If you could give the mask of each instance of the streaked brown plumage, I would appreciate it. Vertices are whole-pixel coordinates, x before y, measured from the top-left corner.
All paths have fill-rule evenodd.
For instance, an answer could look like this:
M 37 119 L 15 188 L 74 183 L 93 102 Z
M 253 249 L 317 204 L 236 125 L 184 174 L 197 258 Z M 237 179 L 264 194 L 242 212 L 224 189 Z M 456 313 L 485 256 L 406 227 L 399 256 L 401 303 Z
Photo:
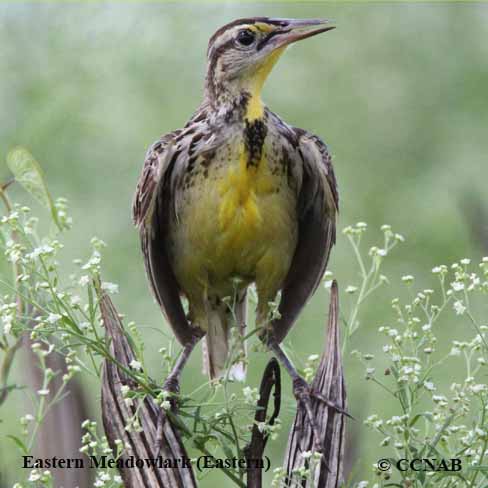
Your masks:
M 177 383 L 181 369 L 198 339 L 206 333 L 207 351 L 207 368 L 212 378 L 220 375 L 226 363 L 229 320 L 228 309 L 222 300 L 237 290 L 237 299 L 234 310 L 242 335 L 246 320 L 246 288 L 256 282 L 259 301 L 257 322 L 262 328 L 259 335 L 277 354 L 294 378 L 301 401 L 306 387 L 278 346 L 295 322 L 301 310 L 320 282 L 335 240 L 335 218 L 338 207 L 338 193 L 328 147 L 315 135 L 287 124 L 262 104 L 260 96 L 261 87 L 273 66 L 288 44 L 332 28 L 316 27 L 328 21 L 257 18 L 236 20 L 220 29 L 210 38 L 204 100 L 185 127 L 164 136 L 149 149 L 134 199 L 133 218 L 139 230 L 146 269 L 152 289 L 178 340 L 186 347 L 170 382 Z M 280 290 L 279 318 L 269 320 L 269 304 Z M 182 295 L 188 299 L 190 310 L 187 318 L 181 302 Z

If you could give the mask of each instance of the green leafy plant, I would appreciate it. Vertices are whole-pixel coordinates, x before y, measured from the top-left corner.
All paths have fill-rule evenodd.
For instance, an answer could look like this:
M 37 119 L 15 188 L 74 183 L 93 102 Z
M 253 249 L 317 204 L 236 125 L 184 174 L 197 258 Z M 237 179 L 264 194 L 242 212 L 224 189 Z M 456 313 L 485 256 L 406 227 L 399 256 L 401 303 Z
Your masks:
M 25 387 L 8 383 L 9 371 L 23 338 L 38 358 L 38 365 L 43 375 L 42 389 L 31 393 L 32 413 L 20 418 L 21 430 L 20 435 L 11 435 L 10 440 L 24 454 L 30 453 L 49 408 L 63 399 L 69 381 L 77 374 L 89 375 L 98 379 L 101 375 L 101 360 L 106 359 L 117 364 L 136 386 L 132 388 L 125 387 L 123 392 L 127 405 L 132 404 L 135 399 L 150 395 L 171 415 L 169 396 L 147 372 L 144 357 L 144 343 L 135 322 L 128 322 L 127 335 L 136 355 L 129 368 L 121 364 L 111 354 L 104 334 L 95 284 L 100 283 L 101 289 L 110 294 L 118 293 L 118 286 L 101 279 L 101 266 L 104 242 L 94 236 L 89 242 L 90 250 L 87 258 L 74 260 L 77 270 L 67 277 L 60 268 L 58 260 L 63 252 L 63 233 L 72 226 L 65 199 L 53 200 L 48 191 L 39 165 L 27 150 L 18 148 L 9 154 L 9 165 L 24 188 L 33 194 L 48 209 L 56 225 L 48 234 L 43 234 L 44 227 L 38 228 L 39 220 L 27 206 L 11 202 L 4 186 L 1 196 L 5 204 L 5 215 L 0 222 L 0 246 L 6 259 L 13 268 L 13 279 L 2 277 L 0 282 L 3 292 L 0 304 L 0 316 L 3 326 L 0 336 L 2 383 L 2 402 L 6 399 L 9 392 Z M 193 391 L 181 395 L 178 418 L 171 416 L 180 425 L 182 434 L 189 439 L 197 453 L 218 457 L 243 457 L 243 447 L 249 439 L 253 421 L 257 389 L 246 385 L 238 392 L 231 392 L 231 382 L 225 377 L 211 385 L 206 383 Z M 55 389 L 53 379 L 62 374 L 47 367 L 46 358 L 52 354 L 61 354 L 67 366 L 67 372 L 61 376 L 61 385 Z M 164 371 L 169 372 L 178 354 L 171 338 L 160 350 Z M 50 486 L 52 479 L 48 471 L 35 470 L 27 476 L 26 486 Z M 223 465 L 222 470 L 237 486 L 244 486 L 244 469 L 240 466 L 229 468 Z M 114 473 L 103 471 L 97 473 L 97 480 L 105 486 L 120 486 L 119 477 Z M 101 435 L 98 440 L 83 444 L 82 453 L 95 447 L 94 442 L 106 449 L 106 439 Z M 268 431 L 274 439 L 280 426 L 279 420 L 273 425 L 261 424 L 260 428 Z M 231 362 L 240 360 L 237 335 L 232 342 Z M 127 431 L 136 431 L 141 428 L 136 414 L 127 423 Z M 95 426 L 91 420 L 83 423 L 90 428 L 86 436 L 95 436 Z
M 488 258 L 484 257 L 475 267 L 467 257 L 449 266 L 440 265 L 433 268 L 432 288 L 415 291 L 413 275 L 406 275 L 401 278 L 409 298 L 403 301 L 399 298 L 392 299 L 392 316 L 388 319 L 392 325 L 382 325 L 377 329 L 383 343 L 380 356 L 358 351 L 352 353 L 365 365 L 365 379 L 374 383 L 390 397 L 396 414 L 388 417 L 372 414 L 365 421 L 365 425 L 382 436 L 377 449 L 392 466 L 388 469 L 377 464 L 373 466 L 373 480 L 358 482 L 357 487 L 375 486 L 423 487 L 486 486 L 488 469 L 487 451 L 488 443 L 488 426 L 487 422 L 488 388 L 486 381 L 488 360 L 487 327 L 476 318 L 486 312 L 486 296 L 488 292 Z M 447 320 L 451 321 L 463 340 L 453 340 L 449 351 L 443 352 L 439 345 L 443 324 Z M 446 385 L 445 370 L 457 371 L 459 379 Z M 376 362 L 387 365 L 379 371 L 375 366 Z M 458 463 L 461 470 L 452 469 Z M 417 460 L 412 466 L 408 463 Z
M 125 331 L 137 357 L 127 368 L 111 355 L 103 329 L 95 284 L 110 294 L 118 293 L 118 285 L 102 280 L 101 266 L 105 243 L 96 237 L 87 242 L 88 252 L 84 259 L 75 259 L 75 272 L 68 275 L 59 265 L 65 232 L 72 226 L 66 199 L 52 199 L 39 165 L 28 151 L 18 147 L 8 155 L 8 164 L 18 182 L 48 210 L 55 226 L 39 226 L 38 214 L 24 205 L 11 202 L 8 194 L 10 182 L 3 185 L 0 194 L 5 210 L 0 222 L 0 247 L 12 272 L 1 277 L 0 318 L 0 406 L 13 391 L 20 390 L 30 398 L 32 412 L 20 418 L 18 429 L 8 437 L 22 455 L 31 452 L 49 409 L 64 398 L 70 381 L 75 375 L 89 375 L 99 380 L 103 359 L 117 363 L 135 385 L 123 389 L 124 401 L 131 406 L 136 398 L 153 397 L 178 425 L 194 456 L 204 454 L 219 457 L 241 457 L 250 436 L 258 392 L 254 385 L 235 386 L 227 377 L 212 384 L 206 383 L 192 391 L 182 393 L 177 418 L 170 411 L 170 398 L 158 382 L 149 376 L 144 357 L 145 345 L 136 323 L 129 321 Z M 349 483 L 358 487 L 373 486 L 469 486 L 483 488 L 487 483 L 488 464 L 486 460 L 488 446 L 487 421 L 488 389 L 485 383 L 488 358 L 486 326 L 477 317 L 485 310 L 488 287 L 488 258 L 484 258 L 475 268 L 467 258 L 452 265 L 434 267 L 432 288 L 414 292 L 414 277 L 401 277 L 407 299 L 395 298 L 392 302 L 392 314 L 378 330 L 384 344 L 376 355 L 361 350 L 351 353 L 365 365 L 365 380 L 391 399 L 395 415 L 372 414 L 365 421 L 366 427 L 379 434 L 378 452 L 390 460 L 421 458 L 462 459 L 462 472 L 397 470 L 394 466 L 385 472 L 373 465 L 369 479 L 363 472 L 359 477 L 364 481 Z M 385 261 L 404 238 L 385 225 L 381 229 L 381 244 L 365 249 L 367 224 L 359 223 L 342 231 L 357 261 L 358 281 L 343 288 L 350 301 L 349 306 L 343 306 L 343 352 L 347 355 L 352 339 L 362 327 L 361 315 L 367 303 L 379 296 L 389 281 L 382 272 Z M 9 381 L 11 367 L 21 343 L 33 350 L 42 374 L 42 387 L 34 392 Z M 85 420 L 81 452 L 92 456 L 110 452 L 107 441 L 92 420 Z M 454 340 L 449 352 L 438 352 L 440 329 L 446 315 L 458 325 L 462 340 Z M 53 486 L 50 471 L 34 469 L 16 484 L 16 488 L 31 486 Z M 121 479 L 115 470 L 99 468 L 94 486 L 116 487 L 121 485 Z M 164 371 L 169 372 L 179 352 L 171 338 L 159 349 Z M 462 378 L 448 386 L 441 382 L 443 367 L 452 362 Z M 318 354 L 311 354 L 306 362 L 297 360 L 305 377 L 311 380 L 317 367 Z M 222 467 L 223 472 L 236 486 L 244 486 L 244 468 Z M 67 372 L 53 371 L 46 360 L 53 354 L 62 355 Z M 273 426 L 263 421 L 258 427 L 276 439 L 282 426 L 278 419 Z M 284 469 L 277 466 L 271 484 L 276 487 L 284 486 Z M 233 339 L 231 362 L 239 360 L 238 336 Z M 141 428 L 136 415 L 127 422 L 127 430 L 136 431 Z M 323 286 L 330 287 L 332 272 L 326 272 Z M 317 454 L 306 452 L 315 463 Z M 309 473 L 301 472 L 300 476 L 305 479 Z M 376 363 L 387 366 L 379 370 Z

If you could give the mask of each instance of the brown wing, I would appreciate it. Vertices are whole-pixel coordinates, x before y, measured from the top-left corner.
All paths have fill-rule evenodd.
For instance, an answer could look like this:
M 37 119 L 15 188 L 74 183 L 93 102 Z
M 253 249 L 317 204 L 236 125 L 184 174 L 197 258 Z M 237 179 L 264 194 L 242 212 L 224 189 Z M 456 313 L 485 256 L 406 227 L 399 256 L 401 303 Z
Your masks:
M 163 137 L 151 147 L 147 154 L 134 197 L 132 211 L 134 224 L 138 227 L 140 233 L 141 245 L 147 275 L 154 295 L 180 343 L 184 344 L 192 339 L 192 329 L 187 321 L 180 297 L 180 290 L 174 275 L 166 250 L 166 233 L 169 215 L 172 208 L 172 199 L 170 182 L 176 159 L 174 145 L 174 140 L 180 131 L 176 131 Z
M 169 153 L 168 149 L 172 146 L 174 139 L 180 131 L 175 131 L 161 137 L 161 139 L 152 145 L 147 152 L 143 166 L 137 185 L 132 204 L 132 215 L 133 223 L 139 228 L 145 224 L 147 219 L 152 213 L 152 206 L 155 201 L 157 184 L 160 178 L 166 171 L 168 165 L 166 160 Z
M 338 194 L 336 181 L 328 148 L 318 137 L 300 129 L 294 128 L 299 146 L 299 153 L 303 163 L 303 178 L 298 203 L 299 233 L 297 248 L 288 274 L 284 284 L 279 310 L 281 317 L 272 322 L 273 337 L 279 342 L 283 340 L 292 326 L 308 300 L 312 296 L 320 282 L 325 271 L 331 249 L 335 242 L 336 234 L 335 222 L 338 209 Z

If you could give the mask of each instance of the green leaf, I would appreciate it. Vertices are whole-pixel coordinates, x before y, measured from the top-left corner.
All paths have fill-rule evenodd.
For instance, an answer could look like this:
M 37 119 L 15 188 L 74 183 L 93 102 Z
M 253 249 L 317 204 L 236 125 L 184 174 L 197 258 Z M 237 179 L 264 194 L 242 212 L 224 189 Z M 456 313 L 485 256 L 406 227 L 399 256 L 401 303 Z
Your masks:
M 28 150 L 20 146 L 12 149 L 7 156 L 7 165 L 13 174 L 16 181 L 40 203 L 49 210 L 56 225 L 61 231 L 61 226 L 57 215 L 57 211 L 55 207 L 51 196 L 48 190 L 42 169 L 39 164 Z
M 24 443 L 17 437 L 12 435 L 7 435 L 6 437 L 11 439 L 22 451 L 25 454 L 29 453 L 28 452 L 28 450 Z
M 227 458 L 231 459 L 231 458 L 235 457 L 235 455 L 230 444 L 227 441 L 224 436 L 220 435 L 217 436 L 217 437 L 224 452 L 227 457 Z
M 420 486 L 423 486 L 424 483 L 426 478 L 426 474 L 425 471 L 421 471 L 417 473 L 418 479 L 419 483 L 420 481 Z

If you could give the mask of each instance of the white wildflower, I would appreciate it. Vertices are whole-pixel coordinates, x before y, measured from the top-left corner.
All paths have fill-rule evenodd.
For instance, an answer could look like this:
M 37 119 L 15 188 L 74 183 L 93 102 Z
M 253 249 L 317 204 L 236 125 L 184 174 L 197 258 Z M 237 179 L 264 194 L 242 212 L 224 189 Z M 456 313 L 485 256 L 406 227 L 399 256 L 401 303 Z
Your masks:
M 452 347 L 450 352 L 449 355 L 452 356 L 459 356 L 461 355 L 461 351 L 458 347 L 454 346 L 455 347 Z
M 5 335 L 9 335 L 12 329 L 13 315 L 9 313 L 10 314 L 7 314 L 2 317 L 3 326 L 3 330 Z
M 139 361 L 135 360 L 132 360 L 129 364 L 129 366 L 133 369 L 138 371 L 142 370 L 142 365 Z
M 40 480 L 41 476 L 41 472 L 40 474 L 37 470 L 32 470 L 28 479 L 28 481 L 33 482 Z
M 455 281 L 451 283 L 451 286 L 454 291 L 460 291 L 464 290 L 465 286 L 463 282 Z
M 246 403 L 252 404 L 254 405 L 259 399 L 259 393 L 257 389 L 258 388 L 253 388 L 246 386 L 242 390 Z
M 453 307 L 456 314 L 457 315 L 463 315 L 466 310 L 466 308 L 463 303 L 463 302 L 459 300 L 455 302 L 454 301 Z
M 487 390 L 487 385 L 481 384 L 470 385 L 470 389 L 472 393 L 476 394 Z
M 49 313 L 48 317 L 46 318 L 46 322 L 51 323 L 49 324 L 54 324 L 59 321 L 62 317 L 60 314 L 53 313 Z
M 85 275 L 83 275 L 79 280 L 79 285 L 85 287 L 83 286 L 87 286 L 90 282 L 90 280 L 89 276 Z

